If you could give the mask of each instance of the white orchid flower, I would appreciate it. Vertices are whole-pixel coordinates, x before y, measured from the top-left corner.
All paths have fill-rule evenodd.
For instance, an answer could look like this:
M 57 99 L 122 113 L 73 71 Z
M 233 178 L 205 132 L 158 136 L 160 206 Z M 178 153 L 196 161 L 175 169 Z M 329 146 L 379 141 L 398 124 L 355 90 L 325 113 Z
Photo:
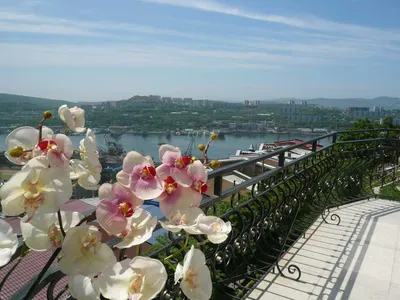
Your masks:
M 77 132 L 81 132 L 85 131 L 85 119 L 84 115 L 85 111 L 82 109 L 75 106 L 75 107 L 70 108 L 69 109 L 67 105 L 63 105 L 58 109 L 58 113 L 60 118 L 67 126 L 71 131 Z
M 79 149 L 80 151 L 80 156 L 81 158 L 85 163 L 88 167 L 88 169 L 92 170 L 97 173 L 100 173 L 102 169 L 101 163 L 100 162 L 98 156 L 96 141 L 96 137 L 92 130 L 88 129 L 86 133 L 86 137 L 80 141 Z
M 31 159 L 23 169 L 12 176 L 10 180 L 5 183 L 0 189 L 0 194 L 2 209 L 5 214 L 11 216 L 16 216 L 25 212 L 28 216 L 27 223 L 37 211 L 44 213 L 53 213 L 58 211 L 60 206 L 69 200 L 72 194 L 72 186 L 67 169 L 57 168 L 48 168 L 49 164 L 46 157 L 42 156 Z
M 47 157 L 51 167 L 60 167 L 65 168 L 69 167 L 69 161 L 73 154 L 73 145 L 71 140 L 66 135 L 62 134 L 58 134 L 41 139 L 32 152 L 34 157 L 42 155 Z
M 62 244 L 62 257 L 59 263 L 59 267 L 62 272 L 70 276 L 78 274 L 88 276 L 95 275 L 104 270 L 108 264 L 112 264 L 116 262 L 116 258 L 111 248 L 107 244 L 101 243 L 101 233 L 96 226 L 82 225 L 80 226 L 69 229 Z
M 29 223 L 22 219 L 20 225 L 22 235 L 27 246 L 35 251 L 40 251 L 53 250 L 62 246 L 63 237 L 58 220 L 57 213 L 45 214 L 36 213 Z M 62 211 L 60 213 L 64 231 L 67 232 L 72 227 L 76 226 L 84 216 L 78 212 Z
M 150 213 L 140 208 L 134 212 L 134 213 L 128 220 L 128 225 L 124 232 L 120 236 L 124 239 L 120 243 L 116 244 L 116 247 L 121 248 L 129 248 L 136 245 L 139 245 L 151 238 L 153 231 L 156 226 L 157 222 L 157 217 L 152 217 Z
M 39 130 L 36 128 L 28 126 L 24 126 L 15 129 L 8 135 L 5 142 L 7 151 L 4 154 L 6 158 L 15 164 L 20 165 L 24 165 L 31 159 L 33 155 L 31 151 L 35 148 L 39 140 Z M 22 151 L 26 151 L 21 156 L 17 158 L 10 156 L 10 152 L 17 147 L 21 147 Z M 50 128 L 43 126 L 42 131 L 42 138 L 48 138 L 54 134 Z
M 68 286 L 71 296 L 79 300 L 100 300 L 100 292 L 98 284 L 98 279 L 85 276 L 81 275 L 69 276 Z
M 225 222 L 220 218 L 213 216 L 204 216 L 198 220 L 198 228 L 203 234 L 207 235 L 209 241 L 215 244 L 219 244 L 224 242 L 228 238 L 228 234 L 232 231 L 232 227 L 230 222 Z
M 189 299 L 194 300 L 207 300 L 211 298 L 212 292 L 212 284 L 210 272 L 208 268 L 205 263 L 205 256 L 201 250 L 195 249 L 192 244 L 190 251 L 186 254 L 184 258 L 184 262 L 183 266 L 179 264 L 178 265 L 175 272 L 175 284 L 181 279 L 180 287 L 183 292 Z
M 76 160 L 74 159 L 69 161 L 71 165 L 70 172 L 70 179 L 74 180 L 78 180 L 78 184 L 83 188 L 87 190 L 99 190 L 99 183 L 101 179 L 101 172 L 97 170 L 90 169 L 88 164 L 81 160 Z
M 99 285 L 102 295 L 108 299 L 113 300 L 130 299 L 139 300 L 137 299 L 144 300 L 152 299 L 163 289 L 167 279 L 167 274 L 164 265 L 158 260 L 146 257 L 137 256 L 131 260 L 130 259 L 126 259 L 113 265 L 109 265 L 102 273 L 99 277 Z
M 1 267 L 7 264 L 10 260 L 13 255 L 16 251 L 18 246 L 18 241 L 17 237 L 13 232 L 11 227 L 7 221 L 0 219 L 0 267 Z
M 204 216 L 203 212 L 200 208 L 196 207 L 190 207 L 192 208 L 181 209 L 176 211 L 169 216 L 167 221 L 160 221 L 161 226 L 165 229 L 174 233 L 178 232 L 182 229 L 186 231 L 187 233 L 192 234 L 201 234 L 201 231 L 197 227 L 197 223 L 199 219 Z

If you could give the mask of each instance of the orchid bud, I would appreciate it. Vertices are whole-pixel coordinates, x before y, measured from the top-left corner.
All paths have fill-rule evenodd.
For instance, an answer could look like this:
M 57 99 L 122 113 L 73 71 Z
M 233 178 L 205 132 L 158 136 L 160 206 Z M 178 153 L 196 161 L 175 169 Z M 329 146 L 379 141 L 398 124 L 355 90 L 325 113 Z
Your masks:
M 18 158 L 22 156 L 24 154 L 24 150 L 21 146 L 17 146 L 15 147 L 9 151 L 9 155 L 14 158 Z
M 52 113 L 48 110 L 43 113 L 43 118 L 46 120 L 48 120 L 52 118 Z
M 218 139 L 218 135 L 216 133 L 212 133 L 211 135 L 211 139 L 213 140 L 217 140 Z
M 220 163 L 218 160 L 212 160 L 210 164 L 211 168 L 215 169 L 220 167 L 221 164 Z
M 199 144 L 198 147 L 199 152 L 200 151 L 204 151 L 205 149 L 205 145 L 203 144 Z

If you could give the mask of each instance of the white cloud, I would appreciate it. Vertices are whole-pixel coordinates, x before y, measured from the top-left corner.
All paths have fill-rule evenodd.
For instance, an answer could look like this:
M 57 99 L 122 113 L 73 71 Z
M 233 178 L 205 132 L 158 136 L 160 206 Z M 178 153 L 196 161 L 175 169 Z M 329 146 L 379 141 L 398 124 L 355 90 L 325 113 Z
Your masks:
M 354 60 L 364 59 L 368 63 L 377 63 L 369 60 L 373 58 L 398 59 L 399 46 L 389 41 L 377 43 L 370 39 L 341 36 L 300 30 L 282 31 L 274 39 L 262 29 L 256 34 L 229 35 L 222 32 L 214 33 L 208 29 L 209 35 L 129 23 L 121 23 L 105 21 L 84 21 L 10 11 L 0 10 L 0 32 L 17 33 L 31 33 L 34 39 L 37 35 L 81 36 L 86 38 L 84 45 L 62 42 L 65 44 L 50 44 L 46 41 L 42 44 L 28 43 L 26 37 L 15 36 L 7 43 L 5 38 L 2 38 L 0 62 L 0 66 L 149 66 L 246 69 L 267 69 L 290 68 L 302 65 L 310 66 L 331 64 L 336 65 L 349 65 Z M 242 14 L 240 10 L 205 1 L 151 0 L 143 0 L 153 2 L 170 4 L 229 13 Z M 301 27 L 302 22 L 283 21 L 296 27 Z M 164 36 L 173 36 L 181 39 L 158 39 Z M 281 22 L 282 18 L 268 16 L 268 20 L 276 20 Z M 298 41 L 293 41 L 293 35 L 304 36 Z M 191 43 L 183 43 L 182 39 L 189 39 Z M 154 35 L 153 41 L 148 39 Z
M 346 35 L 350 35 L 361 36 L 380 39 L 384 39 L 396 41 L 400 41 L 400 30 L 386 30 L 367 27 L 350 24 L 335 22 L 314 17 L 302 18 L 290 17 L 271 14 L 261 14 L 244 10 L 212 1 L 198 0 L 138 0 L 144 2 L 169 5 L 194 9 L 205 11 L 218 13 L 245 18 L 255 20 L 266 22 L 275 23 L 292 27 L 307 29 L 318 31 L 340 32 Z

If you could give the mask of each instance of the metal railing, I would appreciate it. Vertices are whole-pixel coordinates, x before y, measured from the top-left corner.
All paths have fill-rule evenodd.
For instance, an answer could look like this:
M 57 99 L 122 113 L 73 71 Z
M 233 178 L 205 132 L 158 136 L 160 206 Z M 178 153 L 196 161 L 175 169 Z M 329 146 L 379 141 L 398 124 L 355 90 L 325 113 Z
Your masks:
M 213 299 L 243 299 L 264 274 L 275 269 L 283 276 L 289 276 L 297 281 L 301 276 L 301 269 L 293 263 L 286 268 L 281 267 L 279 261 L 295 241 L 299 239 L 320 215 L 326 223 L 340 224 L 340 215 L 330 213 L 328 209 L 363 199 L 376 198 L 373 189 L 376 182 L 383 183 L 388 178 L 395 181 L 400 140 L 390 138 L 392 132 L 400 132 L 399 130 L 380 129 L 375 130 L 349 131 L 337 132 L 315 138 L 306 142 L 288 147 L 244 161 L 222 167 L 209 173 L 209 179 L 213 179 L 214 195 L 204 196 L 201 207 L 207 215 L 216 215 L 232 223 L 232 231 L 229 237 L 223 244 L 217 245 L 205 243 L 205 236 L 191 236 L 189 243 L 197 243 L 206 256 L 208 265 L 211 271 L 213 284 Z M 174 281 L 174 271 L 171 265 L 176 265 L 185 255 L 183 248 L 185 234 L 164 233 L 158 225 L 158 237 L 150 248 L 140 247 L 139 253 L 154 257 L 164 262 L 169 276 L 165 287 L 158 299 L 186 299 Z M 223 189 L 224 177 L 241 168 L 262 162 L 278 155 L 278 168 L 266 171 L 261 170 L 251 178 L 239 184 Z M 54 287 L 65 275 L 55 269 L 34 287 L 34 295 L 46 287 L 48 299 L 59 299 L 62 293 L 69 294 L 65 288 L 58 295 L 54 295 Z M 290 150 L 312 143 L 312 151 L 297 159 L 286 162 L 285 157 Z M 330 144 L 317 150 L 318 141 L 328 138 L 332 140 Z M 360 139 L 340 141 L 340 137 L 348 135 L 360 134 Z M 118 254 L 120 259 L 124 259 L 126 252 L 122 249 Z M 363 134 L 367 134 L 373 138 L 362 139 Z M 25 295 L 23 291 L 19 291 L 19 295 Z

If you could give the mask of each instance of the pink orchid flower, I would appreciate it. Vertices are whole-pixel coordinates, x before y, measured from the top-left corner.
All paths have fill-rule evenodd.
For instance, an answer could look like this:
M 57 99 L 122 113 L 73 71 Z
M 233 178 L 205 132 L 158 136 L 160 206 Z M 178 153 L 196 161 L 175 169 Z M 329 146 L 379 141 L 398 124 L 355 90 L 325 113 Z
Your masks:
M 43 155 L 47 156 L 49 163 L 51 167 L 58 167 L 65 168 L 69 167 L 69 161 L 72 156 L 73 152 L 73 145 L 70 139 L 66 135 L 62 134 L 56 134 L 47 139 L 47 138 L 40 140 L 36 146 L 33 151 L 33 155 L 34 157 Z
M 157 168 L 157 172 L 162 179 L 164 179 L 169 176 L 170 176 L 179 184 L 186 187 L 190 187 L 193 183 L 193 180 L 188 173 L 188 169 L 192 162 L 191 157 L 187 156 L 182 156 L 181 152 L 179 148 L 168 145 L 162 145 L 159 150 L 159 157 L 162 164 Z
M 182 209 L 193 207 L 199 207 L 202 197 L 201 193 L 199 193 L 191 187 L 185 187 L 180 185 L 169 175 L 164 181 L 164 190 L 158 199 L 160 202 L 160 209 L 163 214 L 168 217 L 176 211 Z
M 146 157 L 134 151 L 130 151 L 125 157 L 123 161 L 123 168 L 117 175 L 117 179 L 120 184 L 128 188 L 130 188 L 135 196 L 143 200 L 150 200 L 159 197 L 163 191 L 163 183 L 157 174 L 153 161 L 150 157 Z
M 128 220 L 143 203 L 143 200 L 138 199 L 130 190 L 118 184 L 113 185 L 106 183 L 99 188 L 99 197 L 101 200 L 97 206 L 96 211 L 96 215 L 98 222 L 107 233 L 111 235 L 117 235 L 124 231 L 128 224 Z
M 197 160 L 192 163 L 192 164 L 188 166 L 188 168 L 187 172 L 193 183 L 192 183 L 191 187 L 195 190 L 200 193 L 205 193 L 208 189 L 207 180 L 208 176 L 205 168 L 201 161 Z

